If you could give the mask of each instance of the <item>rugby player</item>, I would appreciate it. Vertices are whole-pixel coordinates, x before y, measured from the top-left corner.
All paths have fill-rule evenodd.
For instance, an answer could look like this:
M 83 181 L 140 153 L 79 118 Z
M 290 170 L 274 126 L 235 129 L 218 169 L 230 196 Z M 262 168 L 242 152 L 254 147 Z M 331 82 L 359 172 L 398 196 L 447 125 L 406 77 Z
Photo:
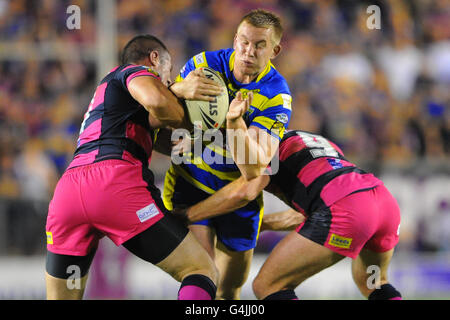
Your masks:
M 245 101 L 247 95 L 253 96 L 251 105 L 241 121 L 227 122 L 227 128 L 236 129 L 246 127 L 245 135 L 236 137 L 245 141 L 244 157 L 254 155 L 255 163 L 247 162 L 233 163 L 234 158 L 223 141 L 203 145 L 204 151 L 208 152 L 214 160 L 221 156 L 222 160 L 209 163 L 203 157 L 203 153 L 192 160 L 201 161 L 186 161 L 179 165 L 172 164 L 166 175 L 163 196 L 164 203 L 169 210 L 192 205 L 206 198 L 227 184 L 241 176 L 240 169 L 247 180 L 260 175 L 272 158 L 291 116 L 291 95 L 285 79 L 280 75 L 271 62 L 281 51 L 282 26 L 278 17 L 272 13 L 262 10 L 254 10 L 243 17 L 237 29 L 232 48 L 200 53 L 189 60 L 182 69 L 176 81 L 181 81 L 197 68 L 209 67 L 221 74 L 227 85 L 230 101 L 240 94 Z M 215 261 L 220 277 L 217 294 L 218 299 L 239 299 L 241 288 L 247 279 L 263 213 L 263 199 L 261 194 L 245 206 L 220 217 L 199 221 L 189 227 Z M 176 88 L 170 88 L 176 93 Z
M 215 299 L 217 272 L 213 261 L 191 232 L 167 213 L 162 201 L 160 192 L 155 186 L 152 172 L 148 168 L 157 131 L 165 126 L 191 128 L 178 98 L 209 100 L 223 90 L 213 82 L 196 71 L 172 87 L 177 90 L 177 98 L 168 88 L 172 66 L 171 57 L 165 45 L 156 37 L 149 35 L 139 35 L 130 40 L 122 52 L 122 64 L 111 70 L 99 84 L 82 123 L 74 158 L 57 184 L 49 209 L 46 226 L 47 242 L 46 273 L 47 299 L 82 299 L 90 265 L 95 254 L 99 239 L 106 235 L 117 245 L 121 245 L 137 256 L 159 267 L 181 283 L 178 299 Z
M 352 258 L 352 272 L 353 278 L 361 293 L 368 299 L 401 299 L 401 294 L 388 282 L 387 270 L 399 237 L 400 211 L 397 202 L 381 181 L 372 174 L 364 171 L 345 159 L 343 152 L 337 145 L 321 136 L 303 131 L 295 130 L 286 132 L 279 145 L 279 169 L 274 175 L 264 175 L 248 181 L 242 177 L 226 186 L 207 199 L 189 208 L 175 212 L 177 216 L 190 223 L 203 219 L 219 216 L 224 213 L 241 207 L 256 198 L 263 189 L 274 194 L 293 209 L 281 213 L 267 215 L 263 220 L 264 229 L 281 230 L 296 228 L 277 244 L 262 267 L 253 283 L 253 289 L 257 299 L 297 299 L 294 289 L 309 277 L 347 257 Z M 369 278 L 373 275 L 367 271 L 369 266 L 379 266 L 379 277 L 375 277 L 373 284 Z

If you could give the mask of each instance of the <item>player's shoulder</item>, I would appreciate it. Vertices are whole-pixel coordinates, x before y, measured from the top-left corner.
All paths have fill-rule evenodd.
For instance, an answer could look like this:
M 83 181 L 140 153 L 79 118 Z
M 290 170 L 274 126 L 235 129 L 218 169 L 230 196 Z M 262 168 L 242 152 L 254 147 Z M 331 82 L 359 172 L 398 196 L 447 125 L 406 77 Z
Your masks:
M 288 95 L 290 96 L 291 94 L 288 83 L 278 70 L 275 69 L 275 67 L 271 66 L 271 70 L 269 72 L 265 77 L 261 79 L 262 83 L 261 84 L 261 91 L 264 95 L 270 99 L 280 94 Z
M 219 72 L 224 72 L 230 68 L 229 64 L 231 55 L 235 51 L 231 48 L 225 48 L 227 49 L 223 49 L 212 51 L 205 51 L 204 53 L 204 57 L 206 61 L 207 66 Z M 203 57 L 199 57 L 200 59 Z
M 183 67 L 180 72 L 183 77 L 187 76 L 188 73 L 197 68 L 203 67 L 207 67 L 211 68 L 220 73 L 225 73 L 228 68 L 229 70 L 229 62 L 233 49 L 229 48 L 230 49 L 222 49 L 214 51 L 203 51 L 198 53 L 189 59 L 189 60 Z
M 100 83 L 103 84 L 103 83 L 112 81 L 113 82 L 118 81 L 125 82 L 126 80 L 131 74 L 144 70 L 144 66 L 131 64 L 121 64 L 123 65 L 118 65 L 111 69 L 104 77 L 101 81 Z
M 210 51 L 205 51 L 205 55 L 206 54 L 208 58 L 215 59 L 219 59 L 224 60 L 222 59 L 227 59 L 231 56 L 234 51 L 234 49 L 232 48 L 224 48 L 222 49 Z

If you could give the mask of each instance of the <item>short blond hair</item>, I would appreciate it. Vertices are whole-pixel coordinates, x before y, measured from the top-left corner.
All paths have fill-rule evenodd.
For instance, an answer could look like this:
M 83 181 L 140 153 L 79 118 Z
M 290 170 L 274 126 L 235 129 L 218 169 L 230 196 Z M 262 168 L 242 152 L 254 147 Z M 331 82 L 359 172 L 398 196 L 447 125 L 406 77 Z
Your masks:
M 274 31 L 275 41 L 278 45 L 281 40 L 283 32 L 283 28 L 281 24 L 281 19 L 275 14 L 271 12 L 261 9 L 253 10 L 244 16 L 241 20 L 238 27 L 239 28 L 244 21 L 255 27 L 260 28 L 272 28 Z

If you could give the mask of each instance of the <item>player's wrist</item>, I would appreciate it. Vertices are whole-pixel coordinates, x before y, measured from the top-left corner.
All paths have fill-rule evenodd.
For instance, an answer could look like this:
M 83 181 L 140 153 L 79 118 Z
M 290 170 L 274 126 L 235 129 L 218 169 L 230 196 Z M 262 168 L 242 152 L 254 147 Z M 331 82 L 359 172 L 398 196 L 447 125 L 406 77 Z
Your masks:
M 227 116 L 226 122 L 228 130 L 229 129 L 233 129 L 238 130 L 236 129 L 241 129 L 245 130 L 246 128 L 246 126 L 242 116 L 237 116 L 239 117 L 234 116 L 230 116 L 230 117 Z
M 183 83 L 181 82 L 174 82 L 168 86 L 169 91 L 170 91 L 179 99 L 188 99 L 185 92 Z
M 168 87 L 168 90 L 176 97 L 180 105 L 182 106 L 184 115 L 183 119 L 177 127 L 178 128 L 183 128 L 189 130 L 187 131 L 192 131 L 193 129 L 193 125 L 189 118 L 186 104 L 185 99 L 181 93 L 180 87 L 178 86 L 179 82 L 173 82 L 175 83 L 171 83 Z

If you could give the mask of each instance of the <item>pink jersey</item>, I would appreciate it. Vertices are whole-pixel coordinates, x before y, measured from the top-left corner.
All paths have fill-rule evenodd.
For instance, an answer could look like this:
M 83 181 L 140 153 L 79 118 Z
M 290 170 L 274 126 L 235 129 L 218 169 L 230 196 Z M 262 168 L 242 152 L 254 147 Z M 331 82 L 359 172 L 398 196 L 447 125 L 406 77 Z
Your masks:
M 131 79 L 140 76 L 150 76 L 159 79 L 157 75 L 146 66 L 128 64 L 116 67 L 101 81 L 91 101 L 82 123 L 75 153 L 69 168 L 85 165 L 108 159 L 122 159 L 136 164 L 141 163 L 145 166 L 149 165 L 152 149 L 154 133 L 148 122 L 148 113 L 131 95 L 128 90 L 128 85 Z
M 354 192 L 373 188 L 384 183 L 371 173 L 367 173 L 345 159 L 342 150 L 336 145 L 322 136 L 298 130 L 286 132 L 280 143 L 279 150 L 280 163 L 278 172 L 271 177 L 271 189 L 276 188 L 282 193 L 285 199 L 292 207 L 301 212 L 308 214 L 324 204 L 328 206 Z

